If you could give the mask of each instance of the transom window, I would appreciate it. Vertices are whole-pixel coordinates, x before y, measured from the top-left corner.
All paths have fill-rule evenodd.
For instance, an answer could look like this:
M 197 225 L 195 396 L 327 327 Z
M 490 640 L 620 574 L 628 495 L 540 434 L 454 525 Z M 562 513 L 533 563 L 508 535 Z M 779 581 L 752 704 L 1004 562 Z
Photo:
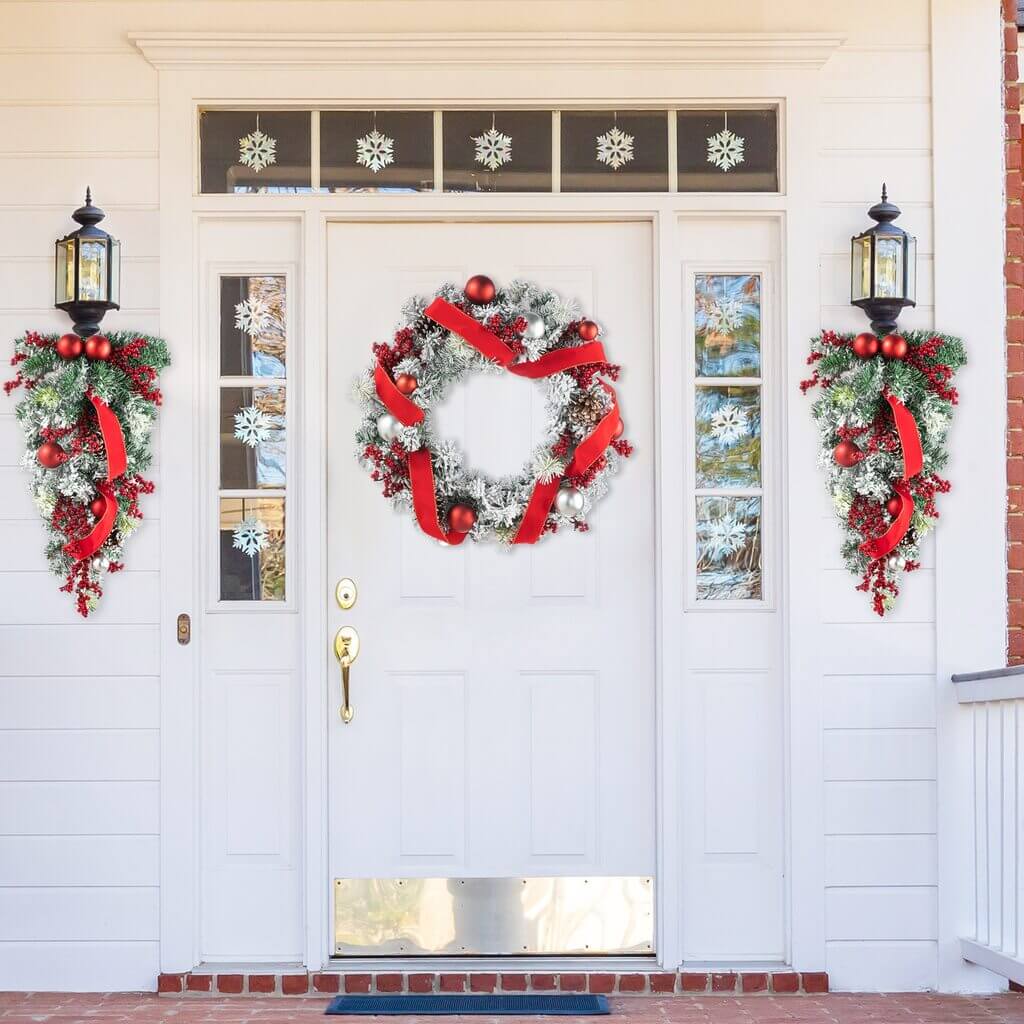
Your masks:
M 210 194 L 226 193 L 609 192 L 779 192 L 778 114 L 775 107 L 745 107 L 732 109 L 530 110 L 241 110 L 207 109 L 200 112 L 200 192 Z

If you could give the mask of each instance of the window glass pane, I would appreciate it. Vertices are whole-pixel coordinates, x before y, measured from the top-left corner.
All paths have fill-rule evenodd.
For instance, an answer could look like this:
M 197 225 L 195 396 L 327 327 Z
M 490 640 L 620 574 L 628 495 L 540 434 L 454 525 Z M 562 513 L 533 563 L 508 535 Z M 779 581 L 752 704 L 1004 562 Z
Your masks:
M 493 114 L 489 111 L 445 111 L 443 117 L 444 191 L 479 191 L 546 192 L 551 190 L 551 113 L 547 111 L 501 111 Z
M 678 186 L 679 191 L 778 191 L 778 157 L 777 114 L 774 109 L 762 110 L 682 110 L 677 112 Z
M 222 376 L 284 377 L 286 352 L 286 301 L 284 276 L 267 275 L 263 276 L 221 276 L 220 315 L 220 372 Z
M 667 112 L 661 111 L 617 112 L 609 111 L 562 111 L 561 116 L 561 191 L 667 191 L 669 186 L 668 163 Z
M 283 498 L 221 498 L 219 533 L 220 567 L 220 599 L 224 601 L 247 600 L 280 601 L 285 599 L 285 503 Z
M 426 111 L 323 111 L 320 124 L 321 185 L 336 192 L 356 191 L 401 192 L 430 191 L 433 187 L 433 112 Z
M 888 237 L 877 237 L 876 242 L 875 269 L 875 297 L 891 298 L 900 295 L 903 287 L 902 244 L 901 239 Z
M 698 274 L 695 279 L 696 376 L 759 376 L 761 369 L 760 349 L 761 339 L 761 322 L 760 275 Z
M 204 111 L 200 113 L 201 192 L 208 193 L 304 192 L 311 188 L 310 137 L 310 113 L 306 111 Z
M 220 392 L 220 485 L 222 489 L 243 490 L 258 488 L 283 488 L 286 483 L 286 439 L 285 390 L 282 386 L 253 388 L 223 387 Z
M 696 498 L 697 600 L 737 600 L 760 599 L 762 595 L 761 566 L 761 497 L 741 497 L 701 496 Z
M 701 488 L 738 487 L 743 488 L 758 488 L 761 483 L 761 420 L 759 387 L 709 387 L 699 386 L 696 390 L 696 487 Z

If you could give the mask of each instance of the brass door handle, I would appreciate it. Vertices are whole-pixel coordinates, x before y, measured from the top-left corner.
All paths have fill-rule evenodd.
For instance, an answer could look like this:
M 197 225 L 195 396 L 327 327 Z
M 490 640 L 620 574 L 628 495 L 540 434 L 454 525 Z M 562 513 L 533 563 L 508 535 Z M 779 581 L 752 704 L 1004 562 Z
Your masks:
M 354 714 L 350 699 L 350 674 L 351 666 L 358 656 L 360 645 L 359 637 L 357 632 L 352 626 L 342 626 L 337 632 L 334 639 L 334 652 L 341 668 L 342 686 L 342 705 L 340 709 L 340 716 L 343 723 L 347 724 L 352 721 Z

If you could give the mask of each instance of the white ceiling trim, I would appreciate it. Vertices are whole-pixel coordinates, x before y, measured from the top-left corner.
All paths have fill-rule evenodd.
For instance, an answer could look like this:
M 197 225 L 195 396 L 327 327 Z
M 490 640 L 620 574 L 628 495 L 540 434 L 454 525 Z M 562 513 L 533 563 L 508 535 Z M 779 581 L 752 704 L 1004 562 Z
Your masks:
M 843 42 L 843 37 L 822 33 L 463 33 L 459 34 L 217 33 L 148 32 L 129 35 L 146 59 L 157 68 L 192 66 L 368 66 L 513 68 L 566 66 L 614 68 L 703 69 L 819 69 Z

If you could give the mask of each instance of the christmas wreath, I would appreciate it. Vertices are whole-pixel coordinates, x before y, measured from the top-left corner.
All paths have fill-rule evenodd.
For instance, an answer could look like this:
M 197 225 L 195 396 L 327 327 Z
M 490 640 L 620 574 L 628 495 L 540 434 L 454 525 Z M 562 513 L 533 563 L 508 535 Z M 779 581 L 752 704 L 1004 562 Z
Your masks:
M 73 333 L 58 337 L 30 332 L 16 341 L 12 363 L 18 374 L 3 386 L 7 395 L 23 385 L 27 393 L 15 408 L 27 447 L 21 464 L 29 471 L 31 493 L 48 531 L 46 554 L 51 570 L 65 580 L 61 590 L 75 595 L 78 613 L 86 617 L 102 595 L 102 575 L 123 570 L 122 547 L 142 518 L 139 497 L 155 489 L 141 474 L 152 462 L 150 433 L 162 395 L 156 385 L 158 372 L 170 364 L 166 346 L 160 339 L 125 331 L 93 336 L 84 341 Z
M 424 534 L 450 545 L 493 538 L 504 544 L 531 544 L 563 527 L 585 532 L 589 510 L 607 490 L 609 479 L 634 449 L 624 437 L 615 391 L 609 382 L 617 380 L 620 368 L 607 361 L 596 322 L 581 317 L 575 305 L 532 283 L 518 280 L 499 290 L 490 279 L 478 274 L 463 287 L 447 284 L 429 298 L 415 297 L 406 302 L 392 343 L 373 345 L 374 363 L 354 384 L 363 415 L 356 432 L 357 456 L 395 508 L 411 511 Z M 518 474 L 494 479 L 467 467 L 459 446 L 435 436 L 430 413 L 454 384 L 472 372 L 509 373 L 544 383 L 548 415 L 544 439 Z
M 857 589 L 872 593 L 873 609 L 880 616 L 893 607 L 901 574 L 919 569 L 919 545 L 938 517 L 936 495 L 950 491 L 950 483 L 938 474 L 948 460 L 946 440 L 958 394 L 949 381 L 966 360 L 960 338 L 920 331 L 886 335 L 880 341 L 873 333 L 847 335 L 826 331 L 813 339 L 807 362 L 815 367 L 812 376 L 800 384 L 803 393 L 820 384 L 822 391 L 812 408 L 820 430 L 819 464 L 824 468 L 835 511 L 846 532 L 841 550 L 848 570 L 862 577 Z

